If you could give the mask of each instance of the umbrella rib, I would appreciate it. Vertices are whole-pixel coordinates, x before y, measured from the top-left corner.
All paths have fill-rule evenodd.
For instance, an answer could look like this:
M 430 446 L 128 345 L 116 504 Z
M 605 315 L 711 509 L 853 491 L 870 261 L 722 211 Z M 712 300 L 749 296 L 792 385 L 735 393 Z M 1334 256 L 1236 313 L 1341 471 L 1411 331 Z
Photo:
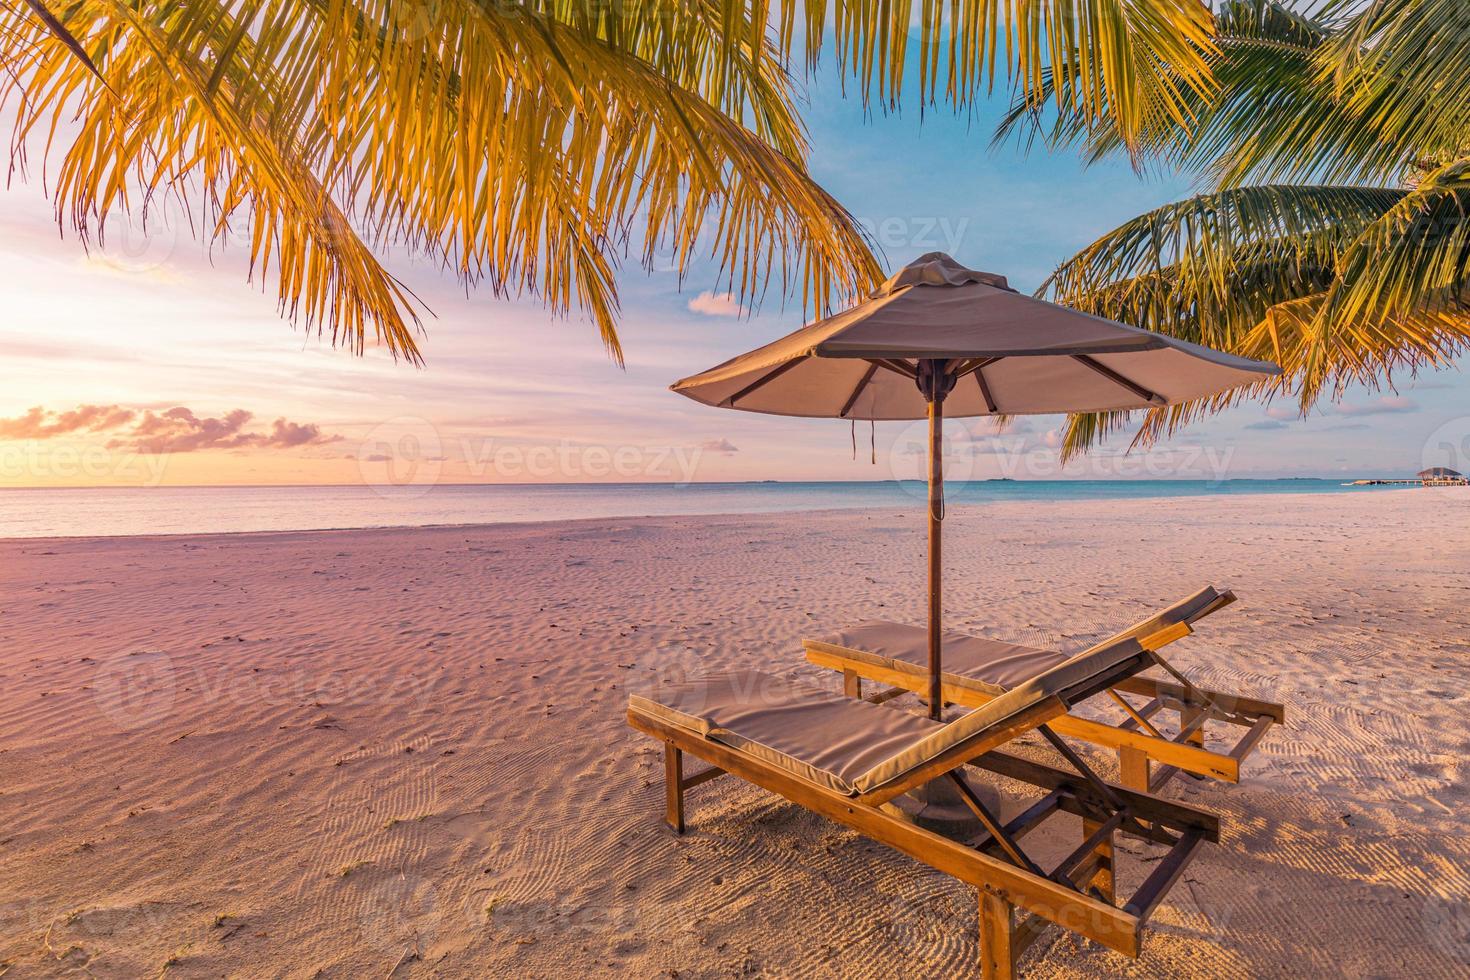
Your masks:
M 965 361 L 956 369 L 955 373 L 957 380 L 982 368 L 993 364 L 1005 358 L 1001 356 L 979 357 Z
M 874 376 L 879 366 L 876 362 L 870 362 L 869 367 L 852 392 L 840 412 L 838 417 L 846 417 L 855 404 L 858 398 Z
M 1087 355 L 1076 354 L 1071 356 L 1077 361 L 1083 364 L 1104 377 L 1125 388 L 1135 395 L 1152 404 L 1159 405 L 1167 404 L 1167 399 L 1152 391 L 1123 376 Z
M 991 414 L 997 414 L 997 408 L 986 380 L 983 374 L 983 370 L 984 364 L 975 366 L 973 373 L 976 380 L 987 410 Z
M 733 407 L 737 401 L 752 393 L 780 376 L 800 363 L 805 358 L 795 358 L 783 363 L 726 399 L 724 403 L 726 406 Z
M 878 358 L 864 358 L 870 363 L 894 372 L 910 380 L 915 380 L 917 376 L 917 369 L 912 367 L 905 362 Z

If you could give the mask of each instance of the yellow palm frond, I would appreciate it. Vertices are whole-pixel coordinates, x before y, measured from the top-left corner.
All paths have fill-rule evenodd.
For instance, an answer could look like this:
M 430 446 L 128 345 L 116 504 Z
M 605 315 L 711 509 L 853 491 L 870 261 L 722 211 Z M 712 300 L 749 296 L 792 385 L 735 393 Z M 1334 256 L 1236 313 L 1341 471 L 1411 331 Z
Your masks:
M 1001 76 L 1035 99 L 1044 63 L 1069 63 L 1046 95 L 1131 139 L 1163 118 L 1186 119 L 1188 100 L 1208 90 L 1209 10 L 1198 0 L 846 0 L 636 0 L 606 5 L 557 0 L 425 0 L 185 0 L 27 0 L 0 7 L 1 52 L 8 75 L 0 90 L 18 109 L 17 160 L 31 135 L 60 156 L 57 209 L 85 240 L 103 235 L 109 219 L 146 212 L 164 194 L 181 200 L 204 238 L 243 237 L 256 274 L 274 277 L 283 311 L 359 351 L 370 340 L 417 359 L 417 304 L 376 253 L 405 245 L 501 295 L 535 295 L 556 313 L 582 312 L 594 321 L 610 351 L 619 358 L 617 273 L 631 250 L 649 268 L 665 251 L 682 277 L 707 256 L 727 289 L 754 303 L 772 286 L 816 309 L 870 286 L 880 270 L 853 218 L 808 174 L 806 137 L 795 107 L 798 58 L 812 68 L 827 44 L 866 98 L 897 105 L 910 56 L 920 58 L 920 98 L 966 106 Z

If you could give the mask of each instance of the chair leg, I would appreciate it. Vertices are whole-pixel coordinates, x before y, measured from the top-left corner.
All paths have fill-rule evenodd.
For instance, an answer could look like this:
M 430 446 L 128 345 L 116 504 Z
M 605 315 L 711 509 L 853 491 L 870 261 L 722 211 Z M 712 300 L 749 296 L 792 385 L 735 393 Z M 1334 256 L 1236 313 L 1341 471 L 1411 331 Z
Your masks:
M 861 699 L 862 695 L 861 690 L 861 678 L 854 670 L 843 670 L 843 679 L 844 695 L 849 698 L 854 699 Z
M 1118 747 L 1120 771 L 1120 783 L 1126 788 L 1139 792 L 1148 793 L 1150 780 L 1150 761 L 1145 751 L 1127 745 Z
M 1009 901 L 983 888 L 979 892 L 979 912 L 981 975 L 984 980 L 1012 980 L 1016 976 L 1015 963 L 1015 933 L 1013 907 Z
M 1114 835 L 1110 833 L 1107 837 L 1096 849 L 1096 868 L 1090 884 L 1098 889 L 1107 903 L 1115 904 L 1114 853 Z M 1102 826 L 1098 822 L 1083 820 L 1082 831 L 1084 841 L 1090 838 Z
M 682 750 L 669 743 L 665 743 L 666 815 L 666 821 L 676 834 L 683 834 L 685 830 L 682 767 Z

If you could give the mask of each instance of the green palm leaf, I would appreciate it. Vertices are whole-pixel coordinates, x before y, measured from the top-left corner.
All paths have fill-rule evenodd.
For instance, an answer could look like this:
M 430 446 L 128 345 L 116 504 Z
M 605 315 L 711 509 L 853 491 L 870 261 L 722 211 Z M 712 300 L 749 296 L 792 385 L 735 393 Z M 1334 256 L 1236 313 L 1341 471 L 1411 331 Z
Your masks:
M 1362 331 L 1328 335 L 1321 330 L 1318 320 L 1346 266 L 1379 224 L 1417 197 L 1413 191 L 1371 188 L 1279 185 L 1241 188 L 1204 195 L 1154 210 L 1107 234 L 1062 265 L 1040 290 L 1051 299 L 1100 315 L 1210 346 L 1280 363 L 1286 372 L 1271 382 L 1218 397 L 1144 413 L 1134 444 L 1145 444 L 1245 398 L 1293 393 L 1306 408 L 1328 382 L 1335 386 L 1423 363 L 1437 363 L 1470 333 L 1470 321 L 1400 309 L 1382 319 L 1374 336 L 1375 357 L 1365 354 Z M 1064 438 L 1064 458 L 1078 454 L 1138 417 L 1124 412 L 1070 418 Z M 1444 241 L 1470 230 L 1470 220 Z
M 1277 360 L 1286 373 L 1262 389 L 1146 413 L 1133 444 L 1147 443 L 1247 396 L 1291 393 L 1304 412 L 1325 393 L 1337 397 L 1349 383 L 1392 384 L 1395 373 L 1443 364 L 1466 349 L 1470 333 L 1470 110 L 1459 81 L 1470 74 L 1470 6 L 1447 0 L 1378 0 L 1369 4 L 1335 2 L 1310 19 L 1273 0 L 1242 0 L 1222 6 L 1212 66 L 1219 87 L 1216 97 L 1192 103 L 1193 122 L 1150 131 L 1139 145 L 1154 160 L 1200 174 L 1226 190 L 1156 210 L 1117 229 L 1061 265 L 1045 288 L 1062 301 L 1128 322 L 1253 357 Z M 1083 147 L 1093 159 L 1127 149 L 1121 140 L 1092 130 L 1075 114 L 1038 115 L 1018 99 L 997 134 Z M 1119 413 L 1070 419 L 1063 454 L 1079 453 L 1136 418 Z M 1404 187 L 1353 186 L 1370 180 Z

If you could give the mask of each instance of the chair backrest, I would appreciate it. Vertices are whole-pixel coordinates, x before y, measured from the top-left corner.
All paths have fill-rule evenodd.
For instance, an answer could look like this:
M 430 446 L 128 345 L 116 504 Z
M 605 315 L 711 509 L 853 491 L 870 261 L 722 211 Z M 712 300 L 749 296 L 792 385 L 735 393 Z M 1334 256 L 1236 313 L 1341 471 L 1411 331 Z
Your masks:
M 871 792 L 891 783 L 940 756 L 983 741 L 988 735 L 1025 711 L 1053 697 L 1067 704 L 1081 692 L 1111 685 L 1143 669 L 1151 663 L 1140 640 L 1132 635 L 1119 634 L 1083 651 L 1007 691 L 911 745 L 857 778 L 853 784 L 859 793 Z
M 1200 619 L 1236 601 L 1235 595 L 1228 589 L 1221 591 L 1209 585 L 1193 594 L 1115 634 L 1111 639 L 1130 636 L 1141 640 L 1164 629 L 1181 623 L 1191 625 Z

